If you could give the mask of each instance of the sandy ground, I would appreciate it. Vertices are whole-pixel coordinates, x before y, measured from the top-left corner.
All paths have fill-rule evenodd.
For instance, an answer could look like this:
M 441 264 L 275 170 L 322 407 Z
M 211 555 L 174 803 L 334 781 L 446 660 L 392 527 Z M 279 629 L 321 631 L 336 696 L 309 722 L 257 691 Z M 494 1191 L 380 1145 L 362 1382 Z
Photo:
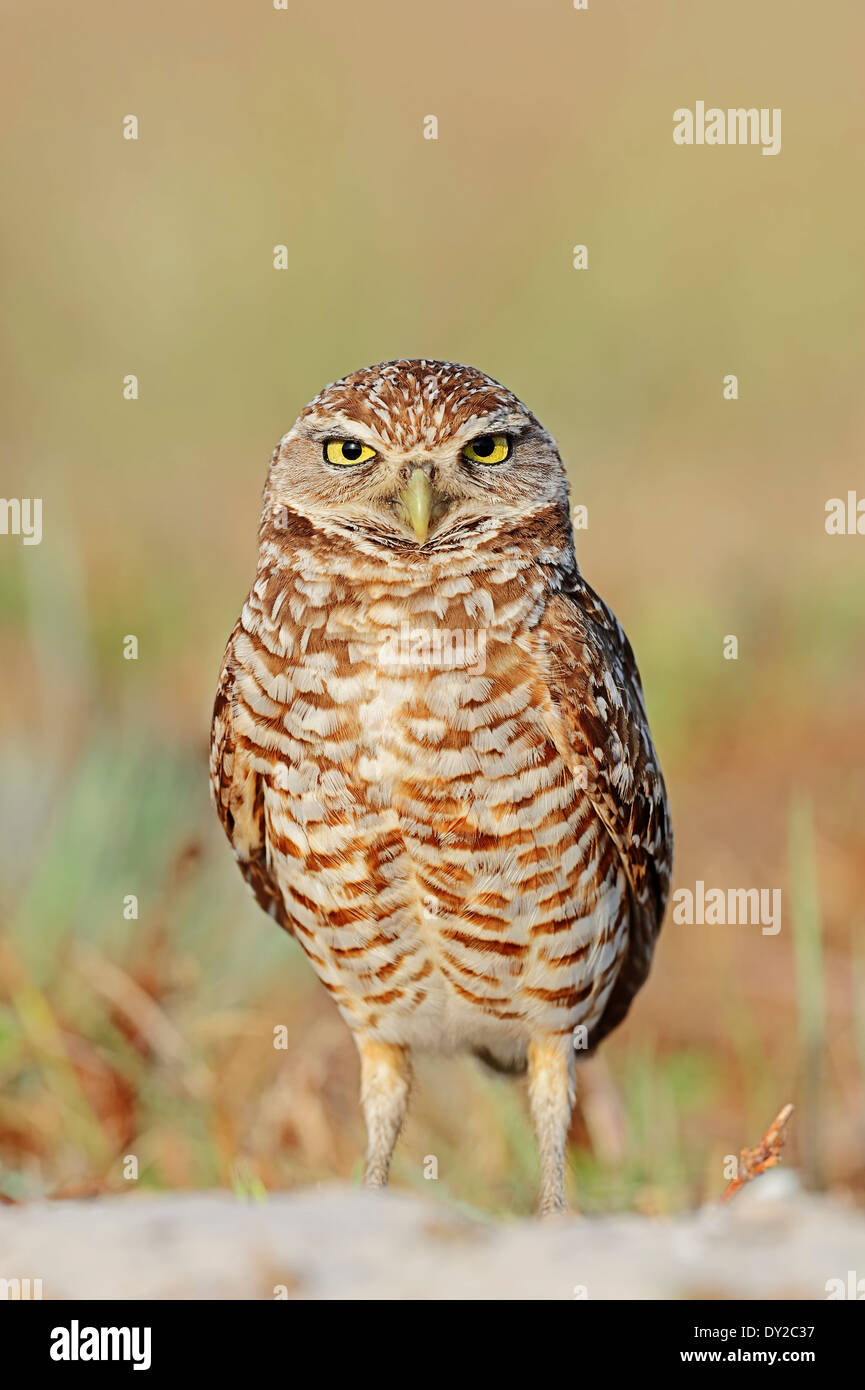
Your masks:
M 827 1298 L 827 1280 L 847 1280 L 851 1269 L 865 1277 L 865 1215 L 835 1199 L 802 1195 L 790 1173 L 767 1176 L 741 1194 L 728 1208 L 712 1207 L 685 1218 L 653 1219 L 631 1214 L 600 1218 L 561 1217 L 551 1221 L 482 1222 L 434 1202 L 404 1193 L 371 1194 L 341 1186 L 302 1190 L 244 1204 L 228 1192 L 138 1195 L 10 1207 L 0 1210 L 0 1279 L 42 1279 L 42 1298 L 249 1299 L 610 1299 Z

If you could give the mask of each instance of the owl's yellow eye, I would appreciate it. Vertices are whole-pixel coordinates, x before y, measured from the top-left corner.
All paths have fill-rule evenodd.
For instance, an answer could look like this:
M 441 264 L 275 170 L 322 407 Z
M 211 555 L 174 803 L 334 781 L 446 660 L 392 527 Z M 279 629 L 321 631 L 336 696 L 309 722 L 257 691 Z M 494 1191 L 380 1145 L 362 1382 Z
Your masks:
M 349 466 L 368 461 L 375 456 L 375 450 L 354 440 L 330 440 L 324 444 L 324 459 L 330 463 L 345 466 Z
M 463 456 L 466 460 L 489 465 L 501 463 L 507 459 L 510 453 L 510 441 L 508 436 L 501 434 L 481 436 L 470 443 L 463 451 Z

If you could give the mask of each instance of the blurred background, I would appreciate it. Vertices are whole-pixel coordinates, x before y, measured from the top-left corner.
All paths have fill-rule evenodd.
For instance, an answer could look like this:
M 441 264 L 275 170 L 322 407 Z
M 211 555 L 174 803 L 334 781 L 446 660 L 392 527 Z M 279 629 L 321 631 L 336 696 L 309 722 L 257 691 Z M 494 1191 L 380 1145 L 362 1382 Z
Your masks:
M 518 392 L 557 438 L 590 526 L 576 538 L 583 572 L 613 606 L 634 642 L 671 798 L 677 843 L 674 885 L 782 888 L 783 928 L 665 925 L 650 982 L 596 1066 L 571 1133 L 572 1188 L 586 1209 L 682 1210 L 722 1192 L 724 1157 L 756 1142 L 785 1101 L 796 1103 L 787 1157 L 814 1183 L 865 1195 L 865 537 L 825 534 L 825 502 L 864 489 L 862 66 L 865 14 L 857 0 L 631 4 L 620 0 L 495 0 L 309 5 L 180 0 L 129 3 L 4 0 L 0 138 L 5 172 L 2 495 L 44 498 L 42 545 L 0 535 L 0 813 L 0 1197 L 11 1201 L 124 1189 L 123 1156 L 139 1158 L 139 1184 L 155 1188 L 234 1187 L 239 1196 L 359 1174 L 363 1140 L 352 1039 L 300 953 L 248 897 L 209 802 L 206 765 L 210 710 L 223 647 L 254 573 L 260 492 L 272 446 L 322 384 L 371 361 L 421 355 L 474 363 Z M 394 1182 L 493 1213 L 531 1209 L 536 1159 L 521 1084 L 490 1078 L 470 1059 L 422 1059 L 410 1121 L 395 1160 Z M 782 108 L 782 151 L 674 146 L 672 113 L 695 104 Z M 423 1180 L 424 1155 L 438 1157 L 439 1183 Z M 739 376 L 739 400 L 722 398 L 726 374 Z M 588 246 L 589 269 L 572 268 L 574 245 Z M 738 636 L 739 660 L 723 660 L 725 636 Z M 121 138 L 128 114 L 140 120 L 138 141 Z M 139 399 L 122 398 L 126 375 L 138 376 Z M 423 139 L 425 116 L 438 117 L 438 141 Z M 288 1051 L 271 1045 L 278 1024 L 288 1027 Z M 277 244 L 288 247 L 288 269 L 272 267 Z M 122 656 L 128 634 L 140 642 L 136 662 Z

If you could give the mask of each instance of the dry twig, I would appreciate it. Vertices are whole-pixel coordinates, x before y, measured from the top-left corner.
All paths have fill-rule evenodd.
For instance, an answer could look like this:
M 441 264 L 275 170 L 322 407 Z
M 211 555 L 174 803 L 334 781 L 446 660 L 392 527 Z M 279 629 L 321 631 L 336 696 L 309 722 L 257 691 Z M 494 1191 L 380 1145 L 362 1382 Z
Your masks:
M 737 1176 L 731 1180 L 721 1197 L 721 1201 L 728 1201 L 749 1181 L 780 1162 L 786 1137 L 786 1127 L 795 1107 L 789 1103 L 783 1107 L 767 1130 L 760 1142 L 755 1148 L 742 1150 L 739 1156 Z

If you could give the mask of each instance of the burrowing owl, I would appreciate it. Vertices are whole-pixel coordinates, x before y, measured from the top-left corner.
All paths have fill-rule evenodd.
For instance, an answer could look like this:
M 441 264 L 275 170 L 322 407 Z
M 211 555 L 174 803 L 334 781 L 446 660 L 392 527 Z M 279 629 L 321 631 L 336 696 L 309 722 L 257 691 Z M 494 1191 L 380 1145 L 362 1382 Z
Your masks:
M 273 453 L 264 495 L 257 575 L 224 655 L 212 730 L 212 786 L 221 821 L 259 903 L 295 935 L 354 1035 L 360 1053 L 362 1105 L 367 1126 L 366 1183 L 384 1185 L 410 1090 L 410 1049 L 471 1050 L 504 1070 L 528 1069 L 530 1107 L 541 1154 L 540 1210 L 562 1208 L 565 1146 L 575 1087 L 575 1064 L 623 1019 L 649 968 L 669 888 L 672 842 L 667 802 L 632 650 L 616 618 L 580 575 L 575 555 L 565 471 L 553 439 L 517 398 L 479 370 L 449 363 L 401 360 L 360 370 L 327 387 L 308 405 Z

